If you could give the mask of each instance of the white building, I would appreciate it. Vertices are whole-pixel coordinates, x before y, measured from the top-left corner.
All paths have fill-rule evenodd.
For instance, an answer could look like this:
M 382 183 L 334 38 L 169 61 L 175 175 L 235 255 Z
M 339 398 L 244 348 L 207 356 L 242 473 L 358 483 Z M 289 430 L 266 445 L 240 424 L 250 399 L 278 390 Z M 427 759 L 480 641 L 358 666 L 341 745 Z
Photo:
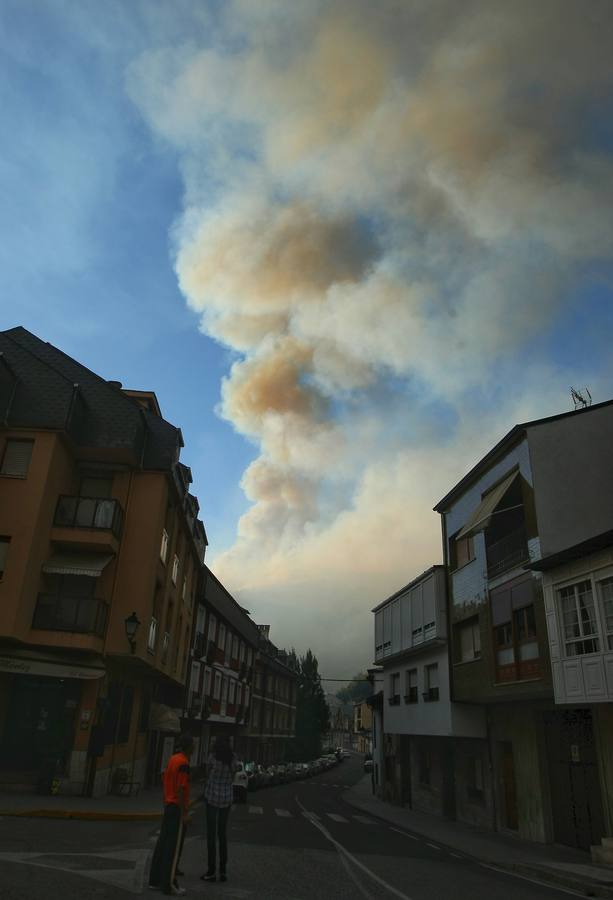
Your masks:
M 445 566 L 435 565 L 375 608 L 375 662 L 382 667 L 383 697 L 383 762 L 384 776 L 381 780 L 381 794 L 396 802 L 431 812 L 438 812 L 451 817 L 455 817 L 455 743 L 450 739 L 484 740 L 486 735 L 484 714 L 479 706 L 452 703 L 450 693 L 445 576 Z

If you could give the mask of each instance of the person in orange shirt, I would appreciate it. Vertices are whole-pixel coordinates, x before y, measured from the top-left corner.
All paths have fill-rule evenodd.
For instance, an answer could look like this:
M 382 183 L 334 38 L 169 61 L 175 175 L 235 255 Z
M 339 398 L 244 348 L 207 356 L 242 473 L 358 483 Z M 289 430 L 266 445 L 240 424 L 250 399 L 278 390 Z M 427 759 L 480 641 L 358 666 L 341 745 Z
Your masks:
M 178 885 L 176 872 L 182 841 L 183 831 L 188 822 L 190 769 L 189 762 L 194 743 L 191 735 L 181 735 L 177 742 L 177 751 L 171 756 L 163 775 L 164 812 L 160 832 L 151 863 L 149 882 L 149 889 L 161 889 L 164 894 L 178 896 L 185 894 L 185 889 Z

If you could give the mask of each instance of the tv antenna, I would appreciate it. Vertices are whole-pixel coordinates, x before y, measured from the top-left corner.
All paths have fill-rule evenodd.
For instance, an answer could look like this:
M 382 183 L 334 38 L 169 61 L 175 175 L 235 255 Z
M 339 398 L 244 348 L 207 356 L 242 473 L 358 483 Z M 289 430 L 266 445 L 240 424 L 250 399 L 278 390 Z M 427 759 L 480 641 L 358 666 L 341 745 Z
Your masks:
M 586 387 L 583 393 L 571 386 L 570 391 L 575 410 L 589 407 L 592 403 L 592 397 L 588 388 Z

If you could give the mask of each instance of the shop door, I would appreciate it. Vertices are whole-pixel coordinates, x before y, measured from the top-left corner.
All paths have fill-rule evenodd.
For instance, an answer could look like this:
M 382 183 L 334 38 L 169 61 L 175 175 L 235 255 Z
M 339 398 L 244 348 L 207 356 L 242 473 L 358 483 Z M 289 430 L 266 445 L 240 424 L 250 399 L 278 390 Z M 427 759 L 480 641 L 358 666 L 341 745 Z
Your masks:
M 590 846 L 599 843 L 605 832 L 596 753 L 593 734 L 591 712 L 587 708 L 549 712 L 544 715 L 552 804 L 552 812 L 555 842 L 587 850 Z
M 1 759 L 5 767 L 21 771 L 37 771 L 51 758 L 58 760 L 61 772 L 66 769 L 74 739 L 75 717 L 80 695 L 80 685 L 77 680 L 24 676 L 13 676 L 7 714 L 2 742 Z
M 455 770 L 455 755 L 452 740 L 444 738 L 441 742 L 442 789 L 442 809 L 444 817 L 451 820 L 456 820 L 456 793 Z
M 501 742 L 500 747 L 500 752 L 502 779 L 504 806 L 504 826 L 509 829 L 518 830 L 518 818 L 516 784 L 514 766 L 513 748 L 511 742 Z

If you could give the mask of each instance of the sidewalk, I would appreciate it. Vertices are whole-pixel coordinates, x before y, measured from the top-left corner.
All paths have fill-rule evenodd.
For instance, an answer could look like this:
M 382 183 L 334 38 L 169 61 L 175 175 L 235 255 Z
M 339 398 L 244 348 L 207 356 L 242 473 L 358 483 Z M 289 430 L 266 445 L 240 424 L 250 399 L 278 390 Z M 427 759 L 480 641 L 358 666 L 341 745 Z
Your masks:
M 366 776 L 355 786 L 343 794 L 343 800 L 361 810 L 481 863 L 554 885 L 559 885 L 589 896 L 613 899 L 613 867 L 594 866 L 588 853 L 554 844 L 542 845 L 494 832 L 482 831 L 467 825 L 390 804 L 380 800 L 372 794 L 370 776 Z
M 59 795 L 53 796 L 43 796 L 35 794 L 5 793 L 0 795 L 0 817 L 5 816 L 92 820 L 99 821 L 154 821 L 160 819 L 163 813 L 161 788 L 157 787 L 152 789 L 143 789 L 137 795 L 132 797 L 111 795 L 91 798 L 87 797 Z M 198 802 L 202 791 L 201 785 L 195 783 L 192 787 L 191 807 Z

